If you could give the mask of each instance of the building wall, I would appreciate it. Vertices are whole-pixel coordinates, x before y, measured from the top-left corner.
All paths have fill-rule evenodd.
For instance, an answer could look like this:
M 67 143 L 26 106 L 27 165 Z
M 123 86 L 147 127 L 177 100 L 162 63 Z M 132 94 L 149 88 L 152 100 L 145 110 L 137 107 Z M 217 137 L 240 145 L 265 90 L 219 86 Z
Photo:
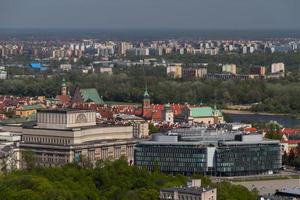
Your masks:
M 200 194 L 196 194 L 187 192 L 180 192 L 175 189 L 172 191 L 167 191 L 161 190 L 160 193 L 160 200 L 217 200 L 217 189 L 210 189 L 206 191 L 204 191 Z M 200 191 L 202 189 L 200 188 L 199 188 Z M 196 191 L 197 189 L 193 189 Z
M 108 127 L 92 128 L 75 131 L 74 132 L 74 144 L 77 144 L 90 141 L 97 140 L 105 140 L 124 139 L 129 139 L 133 138 L 133 131 L 132 126 L 121 126 L 119 127 Z
M 94 112 L 86 111 L 66 112 L 45 112 L 39 111 L 37 114 L 37 121 L 38 127 L 42 128 L 53 129 L 64 129 L 78 127 L 88 126 L 92 126 L 96 125 L 96 113 Z
M 158 144 L 152 145 L 138 144 L 135 149 L 134 154 L 134 159 L 137 166 L 145 167 L 151 171 L 157 166 L 164 172 L 179 173 L 192 174 L 196 172 L 199 173 L 204 173 L 206 170 L 206 148 L 202 148 L 195 145 L 162 145 Z
M 182 68 L 181 64 L 171 64 L 173 65 L 169 65 L 167 68 L 167 75 L 169 75 L 173 78 L 182 78 Z
M 205 192 L 203 192 L 201 196 L 201 200 L 217 200 L 217 189 L 213 189 L 209 190 Z
M 31 115 L 36 113 L 38 111 L 34 109 L 32 110 L 16 110 L 16 115 L 22 117 L 27 117 Z
M 133 125 L 133 136 L 136 138 L 145 138 L 149 136 L 149 124 L 146 122 L 134 122 Z
M 33 151 L 38 165 L 51 167 L 54 166 L 61 166 L 74 161 L 79 158 L 78 162 L 84 159 L 93 162 L 100 160 L 110 159 L 111 160 L 118 159 L 122 156 L 126 157 L 129 163 L 133 163 L 133 147 L 136 142 L 133 138 L 133 130 L 131 125 L 126 127 L 99 127 L 80 129 L 67 129 L 63 130 L 55 129 L 47 129 L 34 127 L 32 128 L 23 128 L 22 133 L 22 139 L 24 142 L 20 145 L 23 152 L 27 150 Z
M 216 153 L 216 173 L 219 175 L 227 175 L 225 176 L 239 175 L 256 174 L 266 172 L 270 170 L 276 170 L 280 169 L 282 164 L 281 153 L 281 148 L 279 144 L 255 144 L 253 145 L 242 145 L 222 146 L 217 148 Z
M 271 73 L 273 73 L 284 72 L 285 70 L 285 68 L 284 63 L 273 63 L 271 66 Z
M 223 65 L 222 68 L 222 72 L 226 72 L 234 74 L 236 74 L 236 65 L 234 64 L 225 64 L 227 65 Z

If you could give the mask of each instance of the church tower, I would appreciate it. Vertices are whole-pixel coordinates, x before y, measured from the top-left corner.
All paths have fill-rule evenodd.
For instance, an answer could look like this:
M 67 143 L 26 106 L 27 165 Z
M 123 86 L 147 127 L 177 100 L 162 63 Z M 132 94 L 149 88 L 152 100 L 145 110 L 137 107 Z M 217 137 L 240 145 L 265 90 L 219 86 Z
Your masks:
M 66 82 L 65 78 L 63 76 L 61 87 L 61 95 L 67 95 L 68 94 Z
M 147 115 L 145 114 L 147 113 L 145 112 L 151 108 L 150 96 L 147 89 L 147 85 L 146 85 L 143 98 L 143 116 Z

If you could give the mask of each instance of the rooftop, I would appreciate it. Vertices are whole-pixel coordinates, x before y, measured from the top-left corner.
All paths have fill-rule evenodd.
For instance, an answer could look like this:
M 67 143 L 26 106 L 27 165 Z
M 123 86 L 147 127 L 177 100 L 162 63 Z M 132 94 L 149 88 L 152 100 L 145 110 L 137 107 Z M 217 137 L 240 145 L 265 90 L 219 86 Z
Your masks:
M 40 109 L 39 108 L 38 113 L 44 112 L 42 113 L 81 113 L 92 112 L 96 112 L 92 110 L 85 110 L 73 109 L 69 109 L 63 108 L 61 109 Z
M 173 192 L 177 191 L 178 193 L 191 194 L 196 195 L 200 195 L 204 192 L 208 191 L 213 190 L 213 188 L 205 187 L 181 187 L 183 188 L 177 187 L 172 188 L 162 189 L 161 192 Z

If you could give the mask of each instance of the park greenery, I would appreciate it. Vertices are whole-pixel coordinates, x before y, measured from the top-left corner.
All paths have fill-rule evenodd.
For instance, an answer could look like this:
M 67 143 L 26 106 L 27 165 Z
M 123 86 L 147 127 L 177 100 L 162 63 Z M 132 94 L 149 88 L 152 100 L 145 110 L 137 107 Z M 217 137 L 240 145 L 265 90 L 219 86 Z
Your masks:
M 20 171 L 15 171 L 5 174 L 0 174 L 0 199 L 3 200 L 91 200 L 124 200 L 128 199 L 133 200 L 155 200 L 159 198 L 159 189 L 176 186 L 185 185 L 188 178 L 180 174 L 174 175 L 167 175 L 162 173 L 157 170 L 150 172 L 145 169 L 139 168 L 135 166 L 129 166 L 124 158 L 116 161 L 102 161 L 97 163 L 95 167 L 91 167 L 90 165 L 70 164 L 60 168 L 41 168 L 35 167 Z M 244 186 L 234 185 L 228 182 L 214 183 L 207 177 L 200 175 L 194 175 L 194 178 L 201 178 L 203 186 L 208 186 L 217 187 L 218 200 L 225 200 L 229 199 L 236 200 L 253 200 L 257 199 L 257 191 L 248 191 Z
M 252 104 L 251 110 L 257 112 L 265 112 L 298 114 L 300 111 L 300 75 L 299 71 L 300 63 L 300 53 L 261 53 L 251 54 L 222 54 L 214 56 L 204 55 L 185 55 L 171 54 L 163 57 L 169 62 L 180 62 L 184 63 L 186 67 L 192 66 L 192 63 L 208 63 L 208 72 L 217 72 L 221 69 L 218 63 L 236 63 L 239 70 L 238 72 L 248 74 L 250 65 L 266 65 L 269 71 L 272 62 L 284 62 L 286 66 L 287 72 L 287 77 L 279 80 L 250 80 L 246 81 L 238 80 L 201 80 L 203 79 L 192 80 L 172 79 L 166 75 L 166 68 L 162 66 L 116 66 L 113 70 L 113 75 L 89 73 L 90 74 L 82 74 L 79 69 L 79 66 L 75 66 L 72 72 L 67 73 L 39 72 L 26 68 L 8 67 L 8 73 L 10 78 L 6 80 L 0 80 L 0 95 L 36 96 L 43 95 L 50 97 L 54 97 L 59 93 L 62 76 L 66 77 L 71 94 L 74 92 L 75 87 L 79 86 L 82 88 L 96 88 L 106 101 L 129 102 L 139 103 L 142 101 L 145 84 L 147 84 L 152 103 L 184 103 L 213 105 L 216 101 L 219 107 L 225 107 L 226 105 L 245 104 Z M 91 61 L 81 60 L 81 63 L 89 64 Z M 34 75 L 35 77 L 25 77 L 22 75 Z M 58 62 L 53 69 L 57 71 Z M 144 58 L 138 57 L 133 59 L 139 60 Z M 12 78 L 17 74 L 22 76 Z
M 149 92 L 151 96 L 151 101 L 155 103 L 183 103 L 188 102 L 192 104 L 205 104 L 212 105 L 215 99 L 220 107 L 232 104 L 253 104 L 252 110 L 259 112 L 267 112 L 296 114 L 300 112 L 300 87 L 298 81 L 282 80 L 270 81 L 252 80 L 246 81 L 230 80 L 226 81 L 214 80 L 196 80 L 192 81 L 172 80 L 164 77 L 159 73 L 164 69 L 154 69 L 153 74 L 145 77 L 138 74 L 140 69 L 136 69 L 136 76 L 129 72 L 119 72 L 113 75 L 99 74 L 89 74 L 85 75 L 78 73 L 71 73 L 65 75 L 68 81 L 69 88 L 72 95 L 75 87 L 88 88 L 92 87 L 98 89 L 100 95 L 107 101 L 130 102 L 141 102 L 143 97 L 143 91 L 145 86 L 145 82 L 147 82 Z M 34 78 L 30 77 L 24 78 L 15 78 L 4 80 L 0 80 L 0 94 L 5 95 L 30 96 L 39 96 L 44 95 L 48 97 L 54 97 L 59 93 L 61 80 L 62 76 L 56 75 L 51 76 L 43 75 L 39 75 Z

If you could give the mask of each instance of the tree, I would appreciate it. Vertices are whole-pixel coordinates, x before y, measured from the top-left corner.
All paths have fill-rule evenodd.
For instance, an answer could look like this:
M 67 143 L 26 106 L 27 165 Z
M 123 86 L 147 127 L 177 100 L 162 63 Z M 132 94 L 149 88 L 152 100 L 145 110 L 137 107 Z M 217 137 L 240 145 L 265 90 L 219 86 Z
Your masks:
M 33 170 L 36 166 L 36 159 L 33 151 L 31 150 L 26 150 L 21 152 L 22 154 L 22 164 L 24 165 L 24 169 L 25 168 L 29 171 Z
M 158 133 L 160 130 L 158 127 L 154 126 L 153 122 L 152 124 L 151 122 L 149 125 L 149 134 L 151 134 Z

